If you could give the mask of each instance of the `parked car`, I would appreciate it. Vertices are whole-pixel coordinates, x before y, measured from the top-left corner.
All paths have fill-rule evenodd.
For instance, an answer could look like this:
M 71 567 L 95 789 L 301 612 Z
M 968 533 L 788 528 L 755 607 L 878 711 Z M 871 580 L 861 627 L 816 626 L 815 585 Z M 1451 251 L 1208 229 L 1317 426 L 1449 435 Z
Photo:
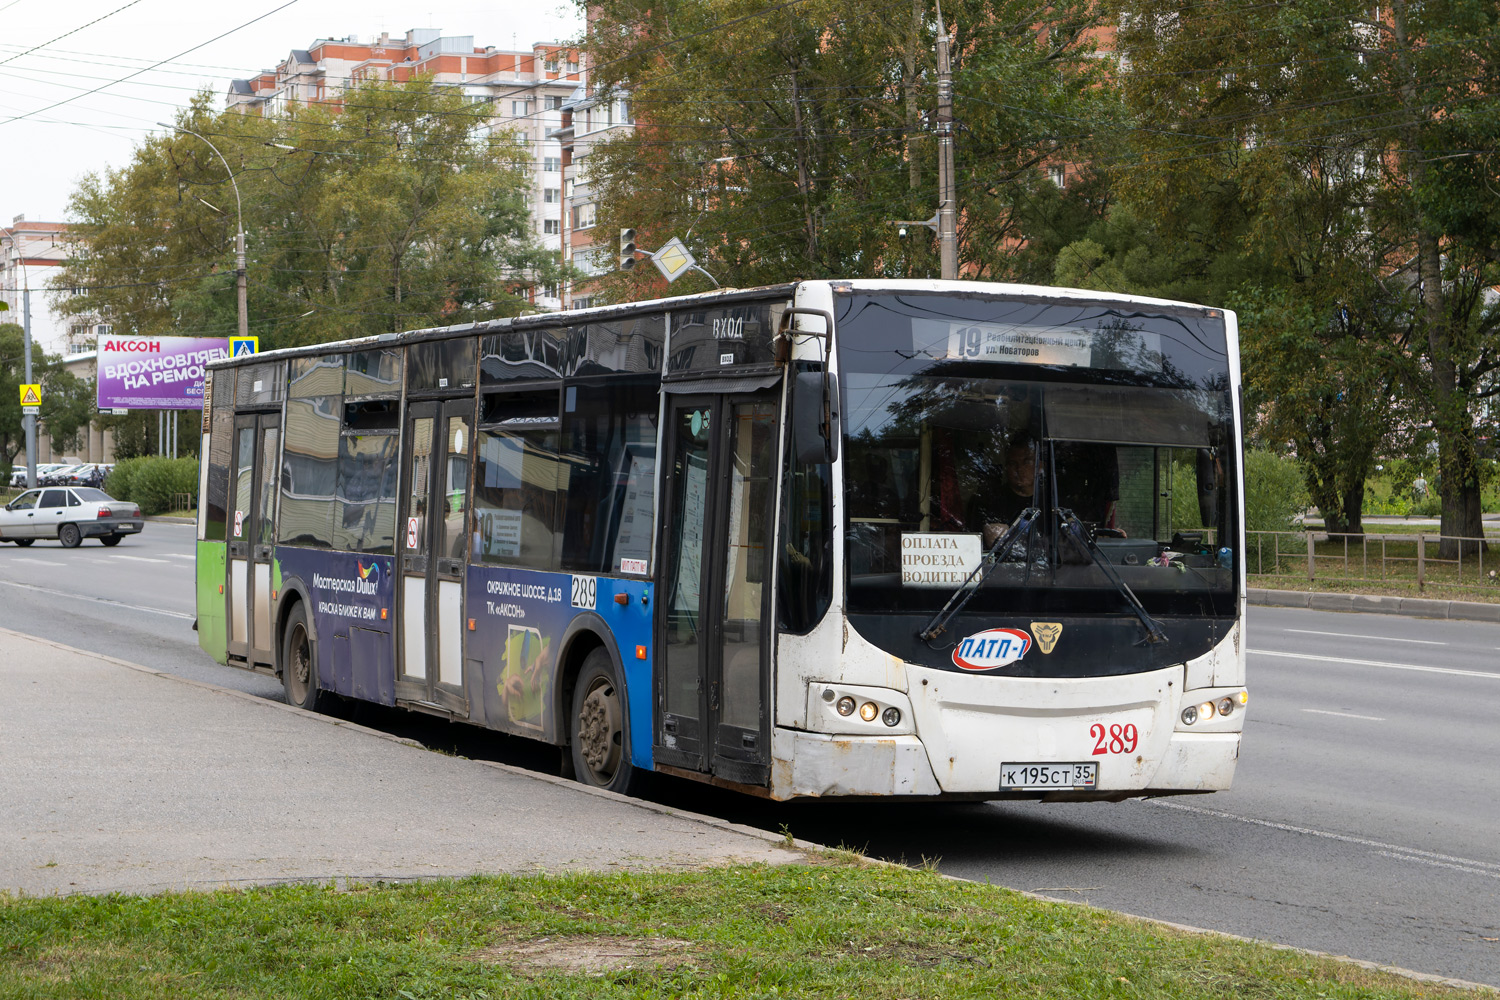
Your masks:
M 38 474 L 38 485 L 42 486 L 55 485 L 67 485 L 70 477 L 73 473 L 83 468 L 81 464 L 74 463 L 62 466 L 49 471 L 46 475 Z
M 11 488 L 25 488 L 27 484 L 27 473 L 24 463 L 18 466 L 13 466 L 10 481 Z M 46 463 L 37 465 L 37 479 L 39 486 L 44 476 L 65 466 L 59 463 Z
M 124 536 L 142 531 L 143 521 L 140 509 L 135 503 L 115 500 L 100 489 L 88 487 L 47 487 L 27 491 L 0 509 L 0 540 L 27 547 L 39 538 L 59 540 L 64 547 L 77 547 L 85 537 L 96 537 L 106 546 L 117 545 Z
M 86 463 L 68 474 L 66 485 L 75 486 L 101 487 L 111 467 L 100 463 Z

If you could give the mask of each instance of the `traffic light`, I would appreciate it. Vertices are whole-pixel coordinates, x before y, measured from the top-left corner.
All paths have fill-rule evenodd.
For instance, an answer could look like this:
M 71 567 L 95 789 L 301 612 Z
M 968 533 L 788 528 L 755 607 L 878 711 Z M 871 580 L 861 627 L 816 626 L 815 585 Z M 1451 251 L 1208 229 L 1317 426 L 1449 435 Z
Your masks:
M 636 230 L 632 228 L 621 228 L 620 235 L 619 267 L 623 271 L 628 271 L 636 267 Z

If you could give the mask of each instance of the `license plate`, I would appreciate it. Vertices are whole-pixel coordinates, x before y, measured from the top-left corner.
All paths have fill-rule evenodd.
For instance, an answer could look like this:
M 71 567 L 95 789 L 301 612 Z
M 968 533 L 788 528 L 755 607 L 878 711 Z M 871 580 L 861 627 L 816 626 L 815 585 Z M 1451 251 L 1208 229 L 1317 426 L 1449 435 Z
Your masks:
M 1068 789 L 1088 789 L 1097 787 L 1098 761 L 1088 762 L 1002 763 L 1000 785 L 1001 790 Z

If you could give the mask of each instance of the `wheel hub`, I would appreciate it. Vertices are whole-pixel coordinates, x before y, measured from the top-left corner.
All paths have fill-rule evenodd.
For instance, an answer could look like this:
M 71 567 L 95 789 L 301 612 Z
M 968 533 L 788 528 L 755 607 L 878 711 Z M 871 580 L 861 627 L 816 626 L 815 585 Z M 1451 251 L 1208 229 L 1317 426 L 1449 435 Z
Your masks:
M 598 774 L 605 774 L 612 769 L 611 760 L 616 751 L 615 735 L 617 728 L 615 724 L 615 706 L 607 685 L 599 685 L 589 692 L 582 704 L 579 715 L 578 737 L 582 756 L 589 768 Z

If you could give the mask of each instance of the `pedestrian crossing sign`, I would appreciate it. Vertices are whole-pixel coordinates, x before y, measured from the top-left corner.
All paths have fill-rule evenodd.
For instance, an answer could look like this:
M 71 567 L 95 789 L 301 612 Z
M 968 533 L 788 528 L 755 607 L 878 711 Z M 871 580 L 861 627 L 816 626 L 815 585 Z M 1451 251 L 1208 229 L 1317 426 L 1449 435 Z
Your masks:
M 20 394 L 20 404 L 24 407 L 32 407 L 41 405 L 41 388 L 40 384 L 21 384 L 19 388 Z
M 258 337 L 251 336 L 247 337 L 229 337 L 230 349 L 230 356 L 234 358 L 247 357 L 258 353 Z

